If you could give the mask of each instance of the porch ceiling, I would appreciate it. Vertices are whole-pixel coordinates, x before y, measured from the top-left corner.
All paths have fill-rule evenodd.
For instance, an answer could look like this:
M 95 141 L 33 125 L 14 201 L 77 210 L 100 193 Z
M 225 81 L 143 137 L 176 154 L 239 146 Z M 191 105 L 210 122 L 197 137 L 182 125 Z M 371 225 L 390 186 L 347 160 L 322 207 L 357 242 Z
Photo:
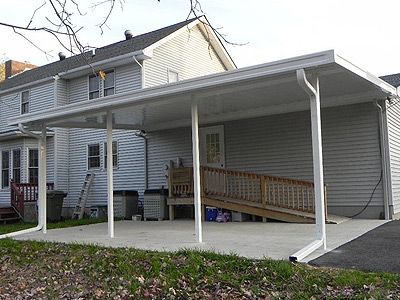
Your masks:
M 321 103 L 323 107 L 335 106 L 384 99 L 388 97 L 398 97 L 396 89 L 378 78 L 356 67 L 338 56 L 332 51 L 318 53 L 226 72 L 135 91 L 50 109 L 42 112 L 29 114 L 9 119 L 9 125 L 25 124 L 33 127 L 42 123 L 56 127 L 99 128 L 106 128 L 104 115 L 111 109 L 115 117 L 114 129 L 141 129 L 149 131 L 188 126 L 191 124 L 191 104 L 194 99 L 198 102 L 200 124 L 211 123 L 305 110 L 309 110 L 309 97 L 297 83 L 296 69 L 304 69 L 309 78 L 318 76 L 320 83 Z

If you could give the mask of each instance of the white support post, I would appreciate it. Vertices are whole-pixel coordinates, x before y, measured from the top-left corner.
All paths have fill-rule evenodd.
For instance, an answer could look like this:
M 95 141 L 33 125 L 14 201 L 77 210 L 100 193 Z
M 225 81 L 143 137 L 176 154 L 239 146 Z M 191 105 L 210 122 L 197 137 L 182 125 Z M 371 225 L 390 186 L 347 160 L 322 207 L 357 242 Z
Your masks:
M 193 179 L 194 185 L 194 197 L 195 219 L 196 243 L 202 243 L 202 232 L 201 213 L 202 215 L 201 208 L 201 196 L 200 173 L 200 169 L 199 146 L 199 139 L 198 116 L 198 107 L 196 101 L 192 99 L 191 109 L 192 125 L 192 135 L 193 169 L 194 175 Z
M 113 196 L 113 163 L 112 146 L 113 138 L 112 131 L 113 127 L 112 122 L 112 112 L 108 110 L 107 115 L 107 175 L 108 197 L 108 236 L 113 239 L 114 235 L 114 217 Z
M 41 136 L 38 140 L 39 144 L 39 169 L 38 187 L 39 193 L 38 197 L 39 201 L 39 222 L 41 222 L 43 234 L 46 234 L 47 230 L 47 211 L 46 207 L 47 195 L 46 189 L 47 191 L 46 183 L 47 179 L 46 176 L 47 162 L 46 164 L 47 156 L 46 133 L 46 125 L 43 123 L 42 128 Z
M 316 231 L 317 240 L 300 250 L 290 257 L 290 260 L 301 260 L 322 245 L 324 250 L 326 249 L 326 237 L 324 188 L 323 167 L 322 144 L 321 115 L 320 117 L 320 103 L 319 82 L 318 77 L 312 84 L 307 80 L 304 69 L 299 69 L 296 73 L 299 85 L 304 89 L 309 96 L 310 100 L 311 120 L 312 140 L 313 162 L 314 183 L 315 195 L 315 205 Z

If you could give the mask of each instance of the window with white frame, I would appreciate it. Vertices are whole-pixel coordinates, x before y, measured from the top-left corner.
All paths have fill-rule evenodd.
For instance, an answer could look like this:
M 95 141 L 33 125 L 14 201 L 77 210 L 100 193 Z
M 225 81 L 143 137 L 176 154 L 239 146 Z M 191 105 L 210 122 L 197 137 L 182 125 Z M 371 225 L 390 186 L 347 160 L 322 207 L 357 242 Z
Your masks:
M 98 98 L 102 96 L 107 96 L 115 94 L 115 74 L 114 70 L 111 70 L 107 71 L 102 71 L 99 73 L 95 75 L 90 75 L 89 78 L 89 99 L 93 99 Z
M 7 151 L 2 151 L 1 154 L 1 172 L 2 178 L 1 187 L 3 188 L 7 188 L 9 187 L 10 179 L 10 153 L 7 149 Z
M 115 76 L 114 71 L 109 71 L 105 72 L 105 79 L 103 82 L 103 95 L 106 96 L 112 95 L 115 94 Z
M 117 141 L 113 141 L 112 144 L 112 148 L 113 164 L 113 168 L 117 168 L 118 166 L 118 145 Z M 108 168 L 107 167 L 107 144 L 105 141 L 104 146 L 104 169 Z
M 96 169 L 100 168 L 100 144 L 98 143 L 94 144 L 89 144 L 87 147 L 88 154 L 87 157 L 88 161 L 87 164 L 89 170 L 92 169 Z
M 38 149 L 29 149 L 28 154 L 28 182 L 34 184 L 38 184 L 38 180 L 39 162 L 39 154 Z
M 99 87 L 100 87 L 99 83 L 100 81 L 99 76 L 95 75 L 91 75 L 90 77 L 89 75 L 89 99 L 93 99 L 101 97 L 100 96 L 100 91 Z
M 21 114 L 24 114 L 29 113 L 30 98 L 30 94 L 29 91 L 25 91 L 21 93 Z
M 179 76 L 178 72 L 172 71 L 173 70 L 168 70 L 168 83 L 170 83 L 179 81 Z
M 20 183 L 21 181 L 21 149 L 13 149 L 12 152 L 12 178 L 13 182 Z

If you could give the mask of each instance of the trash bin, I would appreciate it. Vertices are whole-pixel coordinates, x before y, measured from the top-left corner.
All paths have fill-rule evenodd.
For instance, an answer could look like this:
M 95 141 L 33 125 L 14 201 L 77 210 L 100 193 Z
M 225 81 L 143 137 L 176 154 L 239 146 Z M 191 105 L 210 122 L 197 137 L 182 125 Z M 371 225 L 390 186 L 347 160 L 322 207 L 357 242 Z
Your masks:
M 131 219 L 132 215 L 136 215 L 139 213 L 138 206 L 138 192 L 134 190 L 114 190 L 113 194 L 114 200 L 114 217 L 120 217 L 126 219 Z
M 160 221 L 168 218 L 168 210 L 167 205 L 168 189 L 149 189 L 144 191 L 144 201 L 143 205 L 144 209 L 144 220 L 151 219 L 156 219 Z
M 47 213 L 47 220 L 51 222 L 58 221 L 62 220 L 61 219 L 62 208 L 63 204 L 63 200 L 67 195 L 68 194 L 63 191 L 51 190 L 47 190 L 47 199 L 46 203 L 47 203 L 46 207 Z

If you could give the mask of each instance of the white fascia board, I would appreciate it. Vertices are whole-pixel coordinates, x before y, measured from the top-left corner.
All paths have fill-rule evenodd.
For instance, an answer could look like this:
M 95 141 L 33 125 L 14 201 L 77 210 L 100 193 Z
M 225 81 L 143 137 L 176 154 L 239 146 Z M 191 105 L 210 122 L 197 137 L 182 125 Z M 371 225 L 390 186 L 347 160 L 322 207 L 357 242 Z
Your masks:
M 335 55 L 335 62 L 340 65 L 344 68 L 357 75 L 372 83 L 378 87 L 382 89 L 383 92 L 392 94 L 395 97 L 399 97 L 399 94 L 397 89 L 385 81 L 374 75 L 358 67 L 342 57 L 336 54 Z
M 207 93 L 211 88 L 228 86 L 243 81 L 249 81 L 253 79 L 291 72 L 301 68 L 312 68 L 333 63 L 333 51 L 327 51 L 278 61 L 209 75 L 168 84 L 128 92 L 72 104 L 61 107 L 53 108 L 40 112 L 26 114 L 8 119 L 8 125 L 12 125 L 25 124 L 37 122 L 51 122 L 64 119 L 131 106 L 148 105 L 159 103 L 171 103 L 184 100 L 187 95 Z
M 8 89 L 1 91 L 0 90 L 0 95 L 8 94 L 14 92 L 30 88 L 30 87 L 38 85 L 54 80 L 54 77 L 52 76 L 31 82 Z
M 138 60 L 142 60 L 146 59 L 151 58 L 153 52 L 149 51 L 139 50 L 130 53 L 108 59 L 100 61 L 93 63 L 89 63 L 83 66 L 63 72 L 59 73 L 60 78 L 68 79 L 82 75 L 88 74 L 88 71 L 92 71 L 93 69 L 108 68 L 129 63 L 134 63 L 134 56 Z

